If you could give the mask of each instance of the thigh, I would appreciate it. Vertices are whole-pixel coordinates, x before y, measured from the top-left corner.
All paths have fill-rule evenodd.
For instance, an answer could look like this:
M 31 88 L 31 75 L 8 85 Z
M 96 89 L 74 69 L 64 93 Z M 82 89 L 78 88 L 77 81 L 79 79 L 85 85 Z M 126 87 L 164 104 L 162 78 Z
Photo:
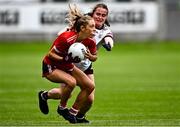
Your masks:
M 91 82 L 91 79 L 82 71 L 78 68 L 76 67 L 75 66 L 72 72 L 73 77 L 76 79 L 78 85 L 82 88 L 84 88 L 92 86 L 94 87 L 94 84 L 92 80 Z
M 52 72 L 46 76 L 47 79 L 53 82 L 58 83 L 63 83 L 76 82 L 76 79 L 68 73 L 64 71 L 58 69 L 54 69 L 56 70 L 52 70 L 54 71 Z
M 94 76 L 94 74 L 87 74 L 87 75 L 89 78 L 90 79 L 94 82 L 92 83 L 95 83 L 94 79 L 95 81 Z

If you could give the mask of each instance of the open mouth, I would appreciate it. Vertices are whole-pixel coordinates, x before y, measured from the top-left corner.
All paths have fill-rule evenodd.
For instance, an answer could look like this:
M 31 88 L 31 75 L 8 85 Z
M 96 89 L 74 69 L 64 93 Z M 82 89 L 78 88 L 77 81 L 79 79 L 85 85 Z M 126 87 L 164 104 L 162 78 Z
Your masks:
M 93 33 L 92 32 L 91 37 L 94 37 L 95 35 L 95 33 Z

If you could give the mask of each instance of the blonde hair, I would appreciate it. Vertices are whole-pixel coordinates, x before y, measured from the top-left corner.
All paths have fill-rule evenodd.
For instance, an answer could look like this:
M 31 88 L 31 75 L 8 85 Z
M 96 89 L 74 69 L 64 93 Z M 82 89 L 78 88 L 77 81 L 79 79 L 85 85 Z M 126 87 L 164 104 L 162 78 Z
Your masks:
M 69 27 L 77 31 L 78 32 L 80 32 L 81 28 L 81 26 L 85 26 L 89 23 L 90 22 L 88 21 L 93 19 L 91 16 L 85 15 L 82 13 L 81 12 L 74 3 L 73 7 L 70 3 L 69 5 L 69 12 L 67 16 L 66 17 L 67 22 L 68 20 L 69 26 Z

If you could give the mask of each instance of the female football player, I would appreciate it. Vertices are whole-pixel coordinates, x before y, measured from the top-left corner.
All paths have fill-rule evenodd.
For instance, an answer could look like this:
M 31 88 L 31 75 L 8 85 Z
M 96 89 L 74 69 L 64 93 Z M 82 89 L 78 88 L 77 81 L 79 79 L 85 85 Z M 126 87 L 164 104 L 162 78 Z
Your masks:
M 96 46 L 95 41 L 91 38 L 94 36 L 95 30 L 95 23 L 92 17 L 90 16 L 85 15 L 81 14 L 79 10 L 74 6 L 73 9 L 70 5 L 70 9 L 69 13 L 68 18 L 69 23 L 73 29 L 72 30 L 63 32 L 60 36 L 57 37 L 46 56 L 44 57 L 43 62 L 42 71 L 43 69 L 43 77 L 44 77 L 52 82 L 58 83 L 62 83 L 66 84 L 66 87 L 64 87 L 62 92 L 61 95 L 60 105 L 58 107 L 58 113 L 71 123 L 76 123 L 76 119 L 75 116 L 83 103 L 87 99 L 94 89 L 95 86 L 93 81 L 89 79 L 87 75 L 82 71 L 72 64 L 80 61 L 78 59 L 74 59 L 67 53 L 70 46 L 72 44 L 76 42 L 80 42 L 84 44 L 89 49 L 87 53 L 85 54 L 91 61 L 95 61 L 97 59 L 96 50 Z M 74 103 L 70 111 L 66 108 L 67 101 L 70 96 L 72 91 L 76 85 L 77 83 L 81 90 Z M 46 102 L 47 99 L 49 95 L 43 93 L 45 92 L 41 91 L 39 93 L 39 105 L 42 112 L 46 114 L 48 113 L 48 108 L 45 102 Z
M 108 12 L 108 7 L 104 4 L 97 4 L 92 11 L 93 12 L 88 13 L 88 15 L 92 16 L 95 22 L 96 28 L 96 32 L 94 38 L 96 42 L 96 44 L 98 48 L 102 45 L 107 51 L 111 51 L 111 50 L 113 46 L 113 35 L 109 27 L 110 26 L 108 20 L 107 21 L 109 10 Z M 85 115 L 86 113 L 91 107 L 94 100 L 94 95 L 95 89 L 81 107 L 79 113 L 78 113 L 76 118 L 78 123 L 88 123 L 89 121 L 85 119 Z M 82 61 L 79 63 L 75 63 L 76 66 L 86 73 L 89 78 L 94 82 L 94 76 L 92 67 L 92 63 L 90 60 L 86 59 L 87 60 Z M 55 88 L 50 90 L 47 92 L 45 93 L 47 94 L 49 99 L 59 99 L 61 98 L 61 94 L 63 90 L 63 88 L 67 85 L 63 84 L 59 90 L 59 88 Z M 67 31 L 71 29 L 70 27 L 67 27 L 66 30 Z M 59 35 L 63 32 L 61 31 L 57 34 Z M 47 106 L 47 102 L 46 100 L 46 104 Z M 63 31 L 65 31 L 64 29 Z

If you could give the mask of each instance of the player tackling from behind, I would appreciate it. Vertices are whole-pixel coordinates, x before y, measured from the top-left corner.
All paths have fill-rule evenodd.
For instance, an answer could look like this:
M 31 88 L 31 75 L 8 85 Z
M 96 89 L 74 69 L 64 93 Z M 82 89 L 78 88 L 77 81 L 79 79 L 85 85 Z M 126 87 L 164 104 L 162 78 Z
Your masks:
M 105 4 L 101 3 L 99 4 L 98 4 L 93 8 L 92 12 L 88 13 L 94 20 L 95 21 L 96 31 L 94 38 L 96 40 L 96 44 L 98 48 L 102 45 L 107 51 L 111 51 L 111 50 L 113 46 L 113 35 L 109 27 L 110 26 L 108 20 L 107 21 L 109 11 L 107 6 Z M 76 118 L 78 123 L 89 123 L 89 122 L 86 118 L 85 120 L 85 115 L 91 107 L 94 101 L 94 97 L 95 89 L 90 95 L 88 98 L 81 107 L 79 112 L 78 113 Z M 94 76 L 93 72 L 92 63 L 91 61 L 87 59 L 79 63 L 75 63 L 76 66 L 86 73 L 86 74 L 94 83 Z M 61 99 L 61 94 L 63 90 L 63 88 L 67 85 L 63 84 L 60 88 L 55 88 L 48 91 L 49 92 L 45 91 L 44 92 L 43 94 L 46 94 L 48 97 L 48 99 Z M 45 113 L 49 111 L 48 109 L 47 100 L 45 100 L 44 105 L 46 107 L 43 112 L 43 110 L 40 110 L 44 113 Z M 62 30 L 65 31 L 67 31 L 71 29 L 70 27 L 67 27 L 66 30 Z M 61 31 L 57 34 L 59 35 L 63 32 Z
M 97 59 L 96 50 L 96 46 L 95 41 L 91 38 L 94 36 L 95 30 L 95 23 L 92 17 L 90 16 L 81 14 L 79 10 L 78 10 L 76 6 L 69 6 L 70 8 L 69 13 L 67 18 L 71 27 L 73 28 L 72 30 L 63 32 L 62 34 L 57 37 L 46 56 L 44 57 L 43 62 L 42 71 L 43 69 L 43 76 L 47 79 L 52 82 L 58 83 L 62 83 L 66 84 L 66 88 L 65 86 L 61 94 L 61 98 L 60 103 L 58 107 L 58 113 L 71 123 L 77 123 L 76 116 L 76 115 L 80 109 L 83 102 L 88 99 L 88 98 L 93 91 L 95 86 L 94 82 L 88 78 L 88 76 L 82 71 L 76 67 L 73 63 L 79 62 L 79 59 L 74 59 L 68 54 L 68 50 L 71 44 L 75 43 L 76 42 L 80 42 L 84 44 L 89 50 L 85 55 L 90 59 L 88 60 L 94 61 Z M 78 83 L 79 88 L 81 89 L 79 94 L 76 99 L 72 107 L 71 107 L 69 111 L 66 106 L 69 98 L 74 88 Z M 49 113 L 48 112 L 47 108 L 44 103 L 49 97 L 49 95 L 43 93 L 45 92 L 41 91 L 39 93 L 39 105 L 41 110 L 45 114 Z

